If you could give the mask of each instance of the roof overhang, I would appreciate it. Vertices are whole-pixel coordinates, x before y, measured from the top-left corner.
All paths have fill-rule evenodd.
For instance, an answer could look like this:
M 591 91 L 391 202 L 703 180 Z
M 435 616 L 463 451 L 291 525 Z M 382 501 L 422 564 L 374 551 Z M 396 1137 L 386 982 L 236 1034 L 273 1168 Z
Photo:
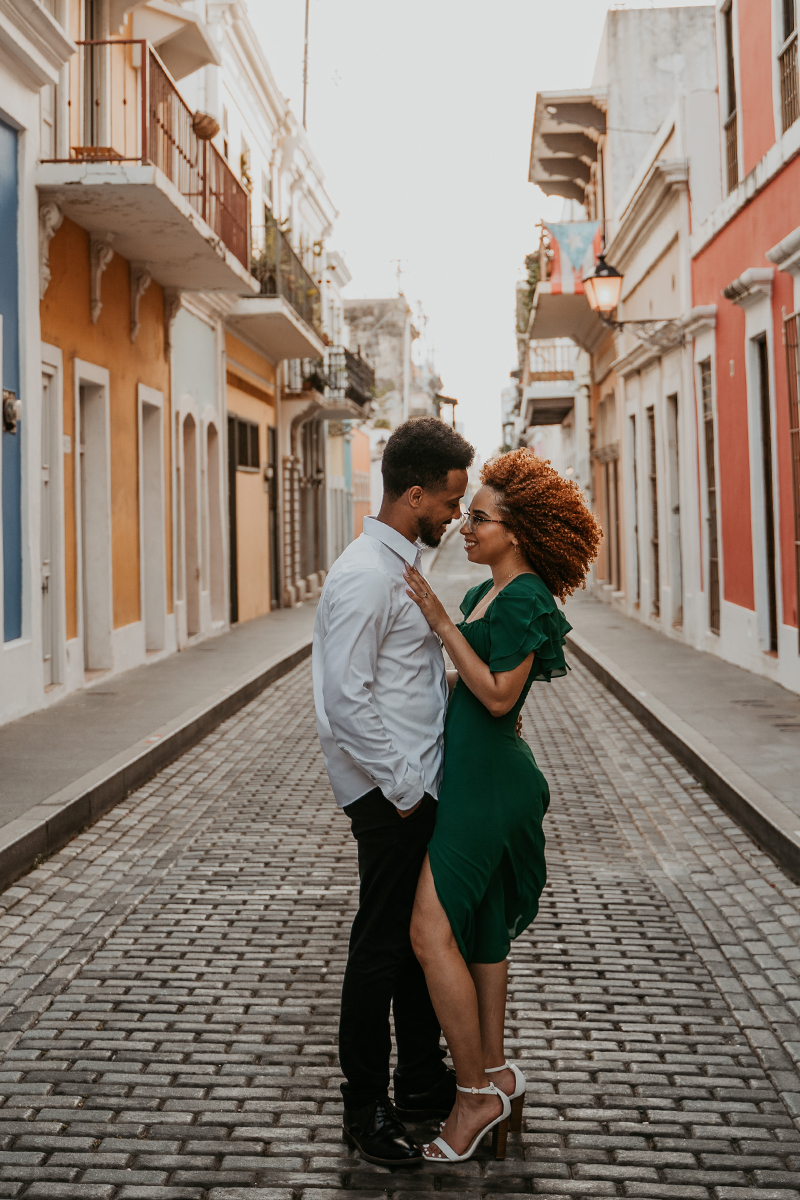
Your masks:
M 609 331 L 599 317 L 590 307 L 584 293 L 563 293 L 551 294 L 549 282 L 538 283 L 535 291 L 528 332 L 531 339 L 545 339 L 568 337 L 589 354 L 595 353 Z
M 112 236 L 113 252 L 146 266 L 152 278 L 163 286 L 198 292 L 223 291 L 251 295 L 260 285 L 161 170 L 151 164 L 100 162 L 57 162 L 39 164 L 36 181 L 39 192 L 55 202 L 66 216 L 91 233 Z
M 229 313 L 226 323 L 234 333 L 239 333 L 275 363 L 285 359 L 323 357 L 325 346 L 314 331 L 308 326 L 283 297 L 258 297 L 239 299 Z
M 605 89 L 580 89 L 570 91 L 537 93 L 535 108 L 529 171 L 529 181 L 538 185 L 547 194 L 584 202 L 586 188 L 591 176 L 591 166 L 596 160 L 599 137 L 606 132 Z
M 172 76 L 177 81 L 207 65 L 221 65 L 221 57 L 210 37 L 204 24 L 194 12 L 168 0 L 148 0 L 145 4 L 137 6 L 133 11 L 133 38 L 150 40 Z

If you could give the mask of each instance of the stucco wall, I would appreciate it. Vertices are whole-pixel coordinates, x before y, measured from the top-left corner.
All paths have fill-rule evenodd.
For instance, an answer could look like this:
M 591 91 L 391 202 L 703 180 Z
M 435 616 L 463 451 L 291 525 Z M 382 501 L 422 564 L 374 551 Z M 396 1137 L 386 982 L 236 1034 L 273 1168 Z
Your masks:
M 745 316 L 740 308 L 721 297 L 719 291 L 749 267 L 769 267 L 765 252 L 798 225 L 797 197 L 800 186 L 800 158 L 793 161 L 774 181 L 735 217 L 693 261 L 693 304 L 717 304 L 716 350 L 717 404 L 717 432 L 720 464 L 719 497 L 724 559 L 724 598 L 752 610 L 754 598 L 747 394 L 745 371 Z M 782 342 L 782 309 L 793 311 L 793 287 L 790 275 L 776 270 L 771 303 L 773 330 L 771 353 L 774 363 L 778 488 L 779 493 L 778 538 L 782 563 L 783 614 L 785 623 L 797 625 L 797 603 L 794 584 L 794 539 L 785 351 Z
M 162 287 L 152 282 L 139 304 L 140 329 L 136 343 L 131 343 L 129 263 L 115 253 L 100 282 L 103 307 L 96 325 L 92 324 L 90 310 L 89 234 L 66 218 L 50 244 L 51 281 L 41 305 L 42 340 L 60 348 L 64 357 L 63 386 L 63 428 L 72 440 L 70 453 L 64 455 L 65 523 L 65 588 L 68 639 L 77 636 L 77 566 L 76 551 L 74 362 L 77 358 L 108 370 L 110 382 L 110 449 L 113 621 L 115 629 L 140 620 L 139 543 L 138 389 L 140 383 L 163 392 L 164 399 L 165 502 L 166 546 L 172 545 L 169 395 L 169 368 L 164 355 L 164 315 Z M 167 611 L 172 612 L 172 554 L 167 550 Z
M 750 172 L 775 141 L 775 129 L 772 87 L 773 60 L 772 39 L 772 0 L 737 0 L 736 9 L 739 32 L 738 83 L 738 108 L 740 115 L 743 158 L 742 176 Z

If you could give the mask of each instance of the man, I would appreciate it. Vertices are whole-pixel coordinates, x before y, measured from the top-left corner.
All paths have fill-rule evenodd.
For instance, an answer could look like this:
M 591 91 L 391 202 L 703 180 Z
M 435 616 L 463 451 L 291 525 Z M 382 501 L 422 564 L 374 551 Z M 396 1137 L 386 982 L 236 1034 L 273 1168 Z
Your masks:
M 421 1151 L 399 1117 L 448 1116 L 455 1099 L 455 1077 L 444 1065 L 439 1028 L 421 969 L 411 949 L 409 928 L 417 881 L 433 829 L 442 762 L 447 686 L 441 644 L 406 593 L 405 565 L 419 565 L 422 545 L 437 547 L 449 523 L 458 516 L 474 450 L 456 431 L 433 418 L 405 422 L 390 437 L 382 458 L 384 497 L 378 517 L 364 519 L 364 532 L 341 555 L 326 578 L 316 618 L 313 646 L 314 694 L 319 737 L 335 798 L 350 818 L 358 849 L 360 884 L 359 908 L 353 924 L 343 987 L 339 1038 L 345 1137 L 367 1160 L 392 1167 L 420 1163 Z M 398 1060 L 394 1078 L 394 1105 L 388 1099 L 392 1007 Z

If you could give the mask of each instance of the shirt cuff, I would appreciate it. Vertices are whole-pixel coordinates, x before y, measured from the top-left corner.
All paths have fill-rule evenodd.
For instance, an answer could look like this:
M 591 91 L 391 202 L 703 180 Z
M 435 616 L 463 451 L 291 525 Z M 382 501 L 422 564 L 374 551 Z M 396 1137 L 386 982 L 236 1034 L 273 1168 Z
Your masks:
M 425 793 L 424 783 L 421 777 L 410 768 L 401 782 L 393 789 L 384 793 L 386 799 L 390 801 L 400 811 L 406 811 L 414 807 L 423 797 Z

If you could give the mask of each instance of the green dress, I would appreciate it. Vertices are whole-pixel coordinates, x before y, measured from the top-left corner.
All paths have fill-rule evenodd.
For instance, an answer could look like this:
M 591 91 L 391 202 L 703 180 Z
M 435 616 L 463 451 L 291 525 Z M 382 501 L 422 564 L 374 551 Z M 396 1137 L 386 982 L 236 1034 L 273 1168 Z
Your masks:
M 460 679 L 456 684 L 448 709 L 444 738 L 444 767 L 434 834 L 428 848 L 437 893 L 466 962 L 495 963 L 507 958 L 511 943 L 535 918 L 546 877 L 542 822 L 549 803 L 549 788 L 527 744 L 515 734 L 517 718 L 532 683 L 567 674 L 562 645 L 570 627 L 546 585 L 538 576 L 527 572 L 516 577 L 497 595 L 481 618 L 458 626 L 476 653 L 495 673 L 515 669 L 531 652 L 535 653 L 528 679 L 516 704 L 506 715 L 495 719 Z M 493 586 L 491 579 L 467 591 L 460 607 L 465 619 Z

